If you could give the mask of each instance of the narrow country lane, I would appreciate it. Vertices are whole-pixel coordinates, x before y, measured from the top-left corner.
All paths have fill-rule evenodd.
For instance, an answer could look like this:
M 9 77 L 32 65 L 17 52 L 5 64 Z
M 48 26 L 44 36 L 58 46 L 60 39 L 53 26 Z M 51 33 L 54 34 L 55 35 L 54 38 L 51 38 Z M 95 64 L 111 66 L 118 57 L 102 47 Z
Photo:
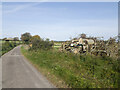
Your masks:
M 19 47 L 16 47 L 12 50 L 1 57 L 2 59 L 2 88 L 54 88 L 54 86 L 43 76 L 26 60 L 25 61 L 24 55 L 23 57 L 20 51 L 20 47 L 22 46 L 17 46 Z

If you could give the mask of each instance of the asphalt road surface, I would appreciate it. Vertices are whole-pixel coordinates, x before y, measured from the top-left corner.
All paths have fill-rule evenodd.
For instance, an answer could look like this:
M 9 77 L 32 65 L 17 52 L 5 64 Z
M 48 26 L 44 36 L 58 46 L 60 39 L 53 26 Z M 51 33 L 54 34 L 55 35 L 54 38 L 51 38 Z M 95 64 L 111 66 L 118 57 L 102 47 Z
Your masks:
M 39 73 L 41 72 L 39 72 L 26 60 L 22 54 L 21 55 L 20 48 L 22 46 L 17 46 L 19 47 L 16 47 L 12 50 L 1 57 L 2 59 L 2 88 L 55 88 L 44 76 Z

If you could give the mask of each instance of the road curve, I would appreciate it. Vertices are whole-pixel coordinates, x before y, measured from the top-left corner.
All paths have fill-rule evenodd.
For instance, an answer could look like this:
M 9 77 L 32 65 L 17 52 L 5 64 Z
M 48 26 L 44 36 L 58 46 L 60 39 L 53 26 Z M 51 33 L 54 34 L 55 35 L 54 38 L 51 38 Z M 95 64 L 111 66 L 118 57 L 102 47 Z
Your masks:
M 43 76 L 26 60 L 25 61 L 24 55 L 23 57 L 20 51 L 20 47 L 22 46 L 17 46 L 19 47 L 16 47 L 12 50 L 7 53 L 1 57 L 2 59 L 2 88 L 55 88 L 55 86 L 54 86 Z

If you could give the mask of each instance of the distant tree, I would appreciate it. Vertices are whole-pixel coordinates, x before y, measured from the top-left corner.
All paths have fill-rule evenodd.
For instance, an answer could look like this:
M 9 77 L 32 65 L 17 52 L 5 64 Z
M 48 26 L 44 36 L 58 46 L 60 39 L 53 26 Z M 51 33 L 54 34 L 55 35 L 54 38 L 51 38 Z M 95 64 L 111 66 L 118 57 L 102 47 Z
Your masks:
M 4 41 L 8 38 L 4 38 L 2 40 Z
M 51 41 L 52 47 L 54 45 L 54 41 L 52 39 Z
M 49 38 L 45 38 L 47 39 L 44 41 L 49 42 Z
M 32 37 L 30 33 L 27 32 L 21 35 L 21 39 L 25 44 L 29 44 Z
M 84 34 L 80 34 L 81 39 L 82 38 L 86 38 L 86 34 L 82 33 Z
M 19 38 L 17 37 L 12 38 L 15 40 L 13 41 L 19 41 Z
M 74 39 L 73 37 L 73 40 L 77 40 L 76 36 Z

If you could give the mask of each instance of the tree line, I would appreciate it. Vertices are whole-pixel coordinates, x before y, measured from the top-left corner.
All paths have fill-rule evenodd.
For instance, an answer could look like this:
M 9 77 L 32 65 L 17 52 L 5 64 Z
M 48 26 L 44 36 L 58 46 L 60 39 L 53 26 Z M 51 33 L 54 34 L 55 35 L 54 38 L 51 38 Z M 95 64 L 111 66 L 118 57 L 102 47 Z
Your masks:
M 52 42 L 54 41 L 50 41 L 48 38 L 44 40 L 45 39 L 42 39 L 39 35 L 35 35 L 33 36 L 29 33 L 27 32 L 21 35 L 21 39 L 24 44 L 28 44 L 30 46 L 30 50 L 37 50 L 42 49 L 47 50 L 51 49 L 54 43 Z

